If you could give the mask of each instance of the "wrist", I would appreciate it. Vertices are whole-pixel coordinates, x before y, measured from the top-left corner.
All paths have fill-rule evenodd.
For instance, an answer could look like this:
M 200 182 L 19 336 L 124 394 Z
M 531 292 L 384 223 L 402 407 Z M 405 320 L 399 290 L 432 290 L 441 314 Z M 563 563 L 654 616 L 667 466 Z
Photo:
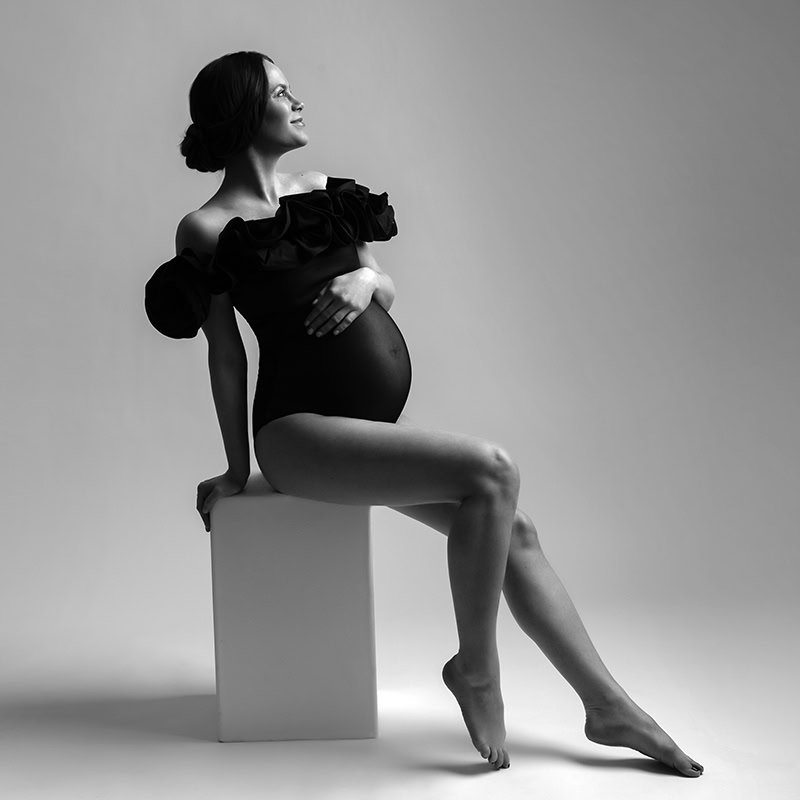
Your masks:
M 241 467 L 237 469 L 229 467 L 226 473 L 231 479 L 242 485 L 246 484 L 250 476 L 250 472 L 249 467 Z
M 378 287 L 379 283 L 378 273 L 374 270 L 367 266 L 362 266 L 359 271 L 369 283 L 371 287 L 373 294 Z

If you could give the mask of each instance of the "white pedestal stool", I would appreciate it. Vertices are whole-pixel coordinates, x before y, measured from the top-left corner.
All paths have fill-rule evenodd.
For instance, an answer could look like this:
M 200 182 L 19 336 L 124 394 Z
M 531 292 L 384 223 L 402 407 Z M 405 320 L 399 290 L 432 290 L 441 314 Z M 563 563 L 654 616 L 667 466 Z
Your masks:
M 377 693 L 369 506 L 348 506 L 296 498 L 275 492 L 259 472 L 253 472 L 242 494 L 220 499 L 211 511 L 211 551 L 219 742 L 306 739 L 377 738 Z

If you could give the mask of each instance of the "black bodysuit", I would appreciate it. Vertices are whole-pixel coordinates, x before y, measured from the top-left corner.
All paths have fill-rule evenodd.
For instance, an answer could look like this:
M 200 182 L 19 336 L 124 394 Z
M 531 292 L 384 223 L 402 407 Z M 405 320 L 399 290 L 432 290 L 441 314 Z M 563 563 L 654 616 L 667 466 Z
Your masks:
M 231 219 L 219 235 L 216 252 L 208 267 L 202 268 L 190 247 L 159 267 L 145 286 L 145 310 L 152 325 L 163 334 L 172 338 L 193 338 L 206 320 L 212 295 L 229 292 L 234 306 L 251 326 L 259 344 L 259 367 L 252 413 L 253 436 L 265 424 L 281 416 L 302 411 L 390 422 L 398 420 L 411 388 L 411 362 L 404 338 L 387 311 L 374 300 L 343 332 L 309 336 L 304 323 L 319 292 L 331 278 L 360 268 L 355 242 L 385 241 L 398 233 L 393 211 L 386 193 L 377 196 L 351 179 L 328 177 L 326 188 L 281 197 L 275 217 L 253 220 Z

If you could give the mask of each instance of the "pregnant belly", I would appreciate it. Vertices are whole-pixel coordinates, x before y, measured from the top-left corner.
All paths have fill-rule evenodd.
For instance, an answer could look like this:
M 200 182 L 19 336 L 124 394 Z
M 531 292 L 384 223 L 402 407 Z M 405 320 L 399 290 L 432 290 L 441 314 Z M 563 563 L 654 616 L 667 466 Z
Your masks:
M 330 331 L 321 337 L 309 336 L 303 323 L 308 314 L 307 308 L 275 316 L 267 329 L 255 330 L 260 347 L 260 365 L 253 411 L 253 432 L 274 418 L 301 411 L 393 422 L 398 419 L 405 405 L 411 386 L 411 361 L 405 341 L 395 321 L 374 299 L 361 315 L 343 331 L 335 336 Z

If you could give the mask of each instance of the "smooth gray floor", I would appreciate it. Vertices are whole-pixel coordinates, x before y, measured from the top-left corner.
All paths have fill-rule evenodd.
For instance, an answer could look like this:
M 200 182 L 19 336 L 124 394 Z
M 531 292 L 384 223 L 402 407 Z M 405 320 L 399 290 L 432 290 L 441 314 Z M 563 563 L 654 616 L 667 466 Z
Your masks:
M 44 639 L 27 632 L 8 635 L 0 671 L 0 773 L 4 796 L 22 800 L 181 798 L 420 798 L 649 798 L 797 798 L 800 785 L 794 763 L 797 754 L 796 697 L 790 690 L 800 654 L 795 614 L 778 609 L 642 608 L 594 607 L 582 615 L 608 665 L 628 691 L 707 771 L 699 780 L 674 776 L 633 751 L 600 747 L 583 739 L 581 705 L 531 642 L 520 633 L 503 605 L 499 629 L 511 769 L 495 773 L 473 752 L 456 704 L 439 679 L 439 668 L 451 653 L 452 629 L 405 630 L 378 613 L 379 739 L 358 741 L 219 744 L 215 739 L 213 641 L 182 641 L 179 634 L 160 640 L 123 632 L 71 631 Z

